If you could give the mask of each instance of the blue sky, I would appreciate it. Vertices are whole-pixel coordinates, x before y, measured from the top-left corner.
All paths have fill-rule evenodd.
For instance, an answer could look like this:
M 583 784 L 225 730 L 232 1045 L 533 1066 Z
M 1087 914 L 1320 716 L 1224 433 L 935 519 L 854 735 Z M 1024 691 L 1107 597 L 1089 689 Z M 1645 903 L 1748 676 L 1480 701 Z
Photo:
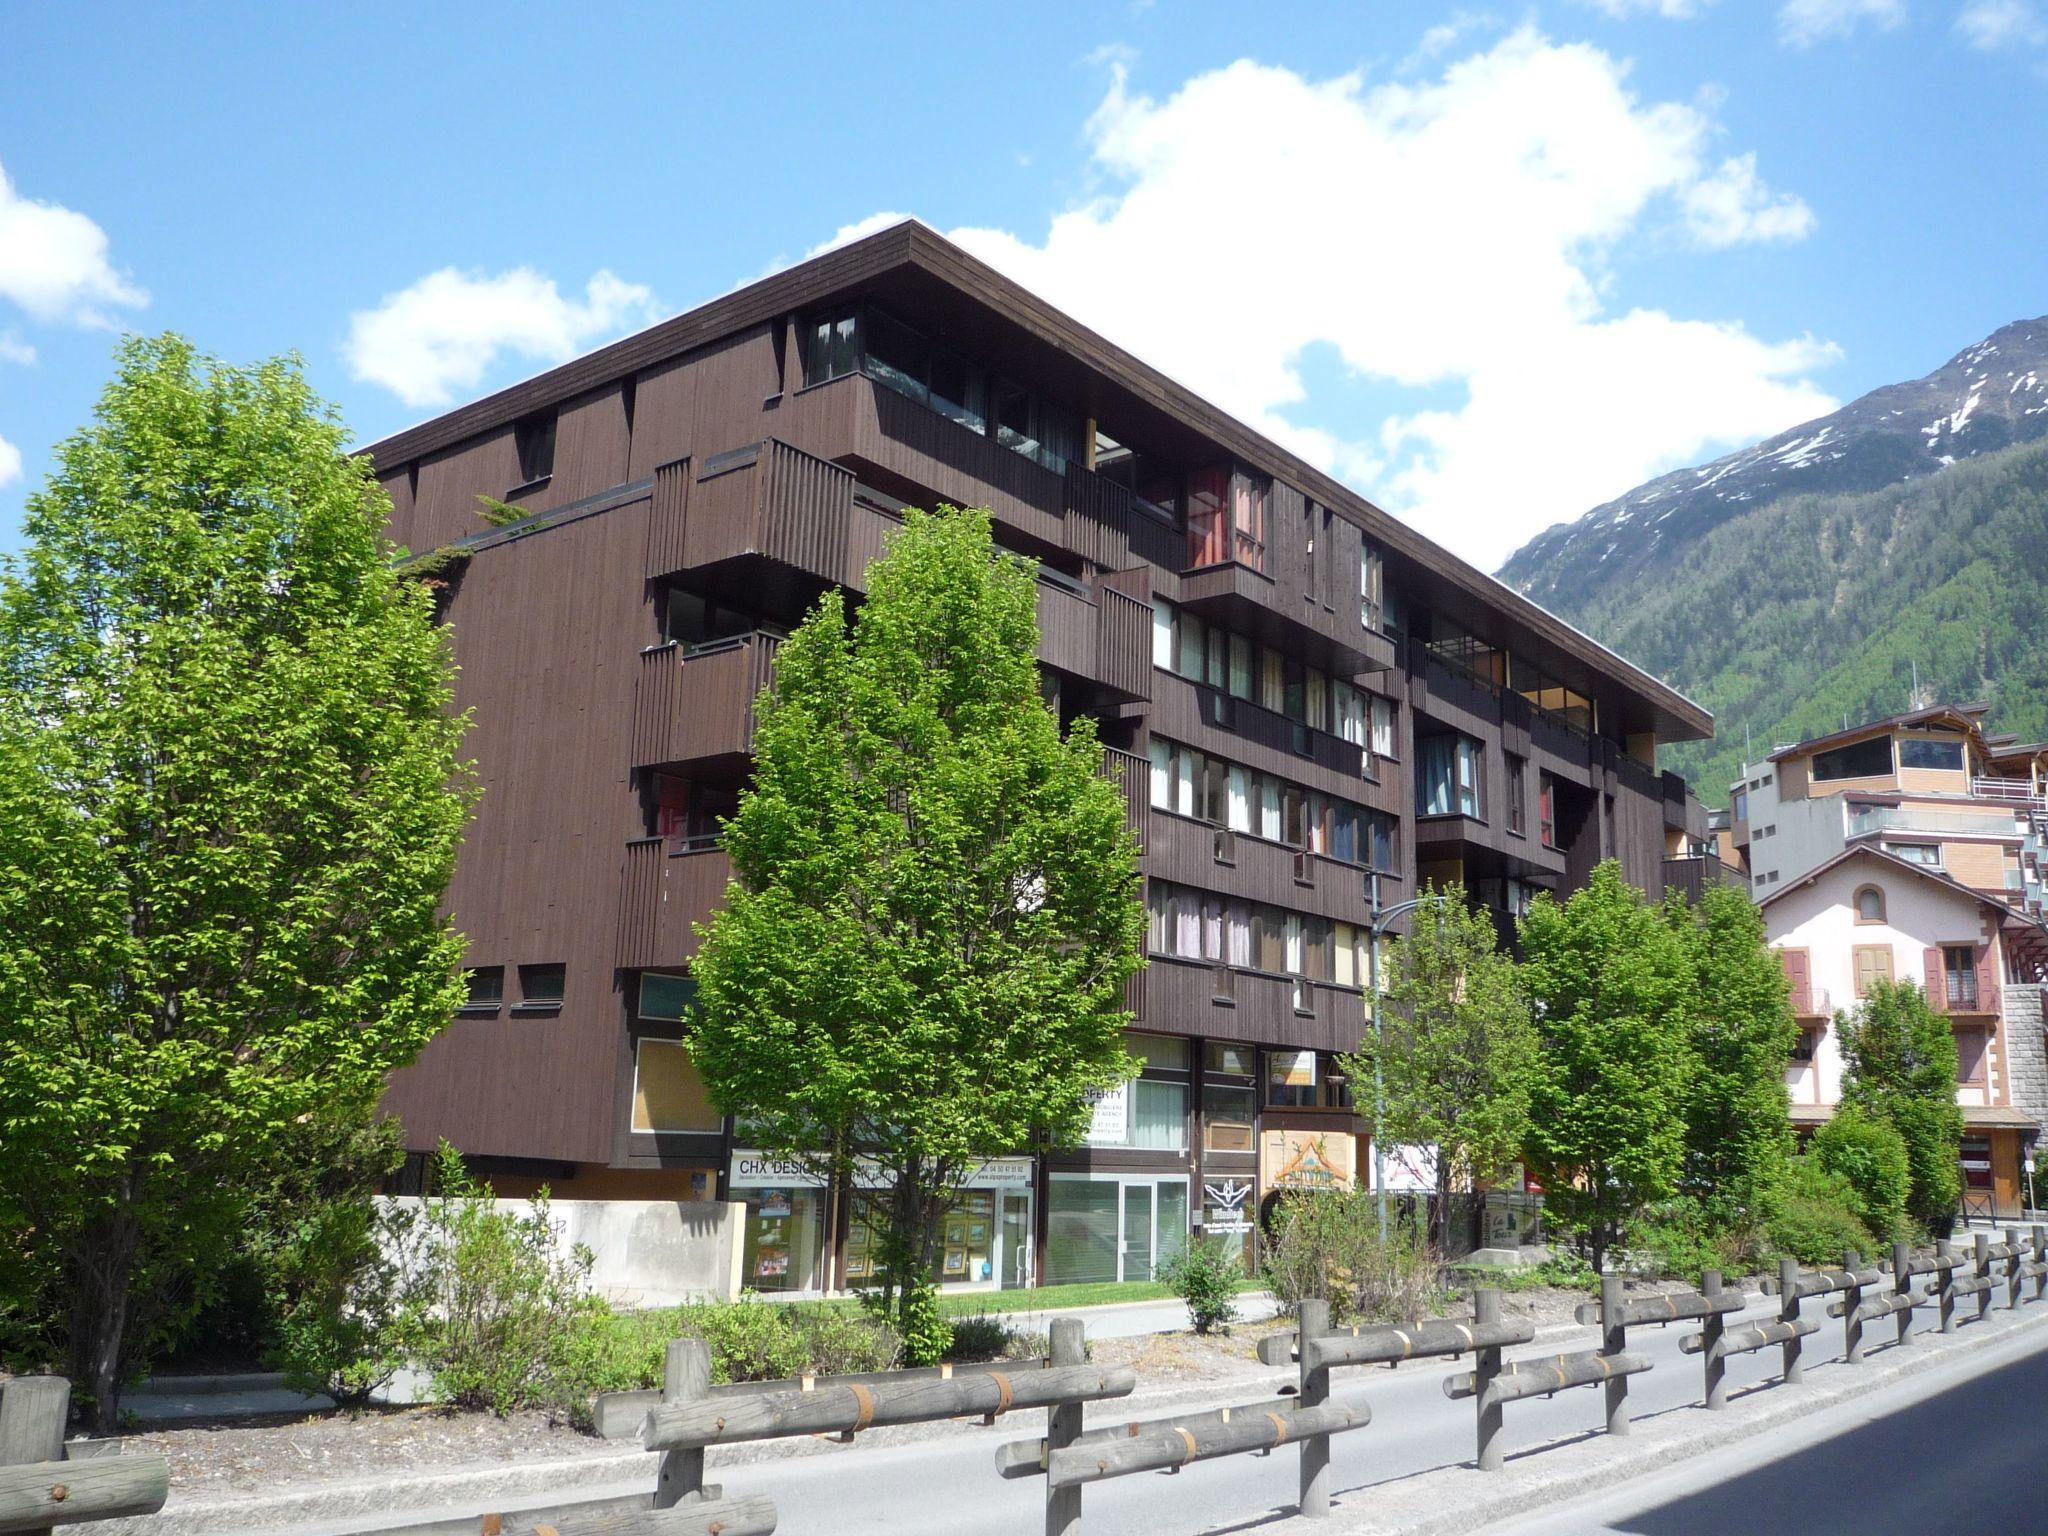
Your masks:
M 20 509 L 59 439 L 88 416 L 119 329 L 177 329 L 232 360 L 294 350 L 365 441 L 712 296 L 891 213 L 916 214 L 1489 568 L 1525 537 L 1661 471 L 1782 428 L 1877 384 L 1922 373 L 2005 321 L 2048 312 L 2048 0 L 1571 0 L 1520 8 L 1202 4 L 1037 5 L 1006 20 L 980 7 L 377 6 L 181 8 L 0 2 L 10 77 L 0 116 L 0 443 L 0 550 L 17 544 Z

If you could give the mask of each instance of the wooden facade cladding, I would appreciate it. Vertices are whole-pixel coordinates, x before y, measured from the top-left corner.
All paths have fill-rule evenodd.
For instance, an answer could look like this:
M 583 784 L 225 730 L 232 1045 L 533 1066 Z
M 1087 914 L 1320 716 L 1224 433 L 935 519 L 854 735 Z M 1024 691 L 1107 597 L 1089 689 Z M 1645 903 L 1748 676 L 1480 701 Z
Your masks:
M 855 478 L 851 472 L 774 437 L 699 461 L 688 497 L 681 545 L 684 568 L 698 568 L 749 555 L 760 555 L 834 583 L 844 578 Z
M 1069 551 L 1111 571 L 1121 570 L 1129 561 L 1132 497 L 1128 488 L 1095 473 L 1079 463 L 1069 461 L 1063 481 L 1064 545 Z
M 1133 700 L 1149 700 L 1152 690 L 1151 630 L 1154 614 L 1149 604 L 1106 584 L 1096 586 L 1097 622 L 1097 651 L 1094 681 Z
M 1112 747 L 1104 747 L 1103 752 L 1103 773 L 1116 784 L 1124 799 L 1126 808 L 1126 824 L 1138 840 L 1142 852 L 1147 842 L 1149 827 L 1149 763 L 1146 758 Z
M 1355 990 L 1295 978 L 1170 957 L 1153 956 L 1142 971 L 1138 1027 L 1153 1032 L 1331 1051 L 1356 1051 L 1363 1037 L 1365 1022 L 1362 994 Z
M 1148 876 L 1199 889 L 1355 924 L 1368 922 L 1367 871 L 1361 867 L 1154 808 L 1150 813 L 1143 865 Z M 1383 880 L 1383 900 L 1396 900 L 1397 875 Z
M 658 467 L 654 472 L 644 575 L 651 581 L 687 569 L 685 541 L 690 484 L 691 460 L 684 458 Z
M 752 752 L 756 699 L 772 681 L 774 660 L 782 638 L 770 632 L 759 631 L 687 648 L 673 642 L 648 649 L 641 654 L 632 730 L 632 766 L 638 768 L 743 758 Z
M 1412 813 L 1412 794 L 1403 764 L 1375 763 L 1376 777 L 1367 777 L 1364 751 L 1354 744 L 1302 726 L 1284 716 L 1156 667 L 1152 673 L 1152 708 L 1148 721 L 1151 734 L 1194 746 L 1213 755 L 1294 782 L 1306 788 L 1344 797 L 1404 819 Z
M 663 838 L 642 838 L 627 842 L 621 871 L 616 965 L 622 968 L 678 969 L 684 966 L 699 947 L 693 924 L 707 920 L 721 902 L 732 873 L 727 851 L 710 840 L 677 843 Z
M 1359 623 L 1356 599 L 1339 611 L 1321 603 L 1303 586 L 1298 572 L 1293 580 L 1281 581 L 1234 561 L 1182 572 L 1177 592 L 1180 605 L 1204 618 L 1283 649 L 1343 678 L 1369 678 L 1394 666 L 1397 652 L 1391 639 Z

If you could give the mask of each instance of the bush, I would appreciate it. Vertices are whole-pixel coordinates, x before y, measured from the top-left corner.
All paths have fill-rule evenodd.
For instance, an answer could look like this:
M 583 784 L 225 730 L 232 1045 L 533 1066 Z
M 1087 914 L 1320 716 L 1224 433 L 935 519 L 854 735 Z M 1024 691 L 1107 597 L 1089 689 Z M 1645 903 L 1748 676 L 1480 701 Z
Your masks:
M 1683 1280 L 1697 1285 L 1704 1270 L 1734 1271 L 1741 1259 L 1741 1250 L 1731 1235 L 1717 1228 L 1697 1200 L 1683 1197 L 1663 1202 L 1631 1220 L 1626 1229 L 1628 1256 L 1632 1270 L 1652 1277 Z
M 1423 1232 L 1396 1219 L 1385 1240 L 1380 1237 L 1377 1201 L 1366 1191 L 1329 1191 L 1289 1192 L 1274 1209 L 1263 1272 L 1274 1293 L 1288 1310 L 1295 1311 L 1303 1299 L 1320 1298 L 1329 1301 L 1334 1322 L 1414 1321 L 1439 1310 L 1443 1295 L 1439 1265 Z
M 574 1387 L 560 1366 L 578 1327 L 609 1314 L 609 1307 L 585 1288 L 593 1257 L 581 1244 L 566 1255 L 559 1251 L 545 1191 L 531 1199 L 524 1215 L 498 1210 L 489 1188 L 471 1179 L 454 1150 L 443 1143 L 435 1163 L 435 1194 L 421 1207 L 423 1302 L 428 1317 L 421 1331 L 421 1359 L 440 1395 L 453 1404 L 503 1415 L 521 1407 L 563 1407 Z
M 1845 1180 L 1853 1193 L 1852 1207 L 1874 1243 L 1882 1246 L 1908 1234 L 1907 1206 L 1912 1188 L 1907 1143 L 1894 1126 L 1853 1104 L 1844 1104 L 1810 1139 L 1808 1155 L 1820 1168 Z
M 268 1301 L 275 1320 L 266 1358 L 295 1390 L 326 1394 L 345 1409 L 358 1410 L 383 1388 L 422 1343 L 432 1278 L 421 1264 L 416 1250 L 420 1227 L 418 1210 L 366 1201 L 317 1205 L 279 1239 L 270 1257 L 274 1290 Z
M 1847 1248 L 1866 1249 L 1872 1238 L 1857 1214 L 1855 1189 L 1841 1175 L 1829 1172 L 1807 1156 L 1793 1159 L 1784 1201 L 1768 1227 L 1768 1239 L 1777 1250 L 1805 1265 L 1836 1265 Z
M 979 1313 L 952 1319 L 952 1339 L 944 1359 L 953 1362 L 969 1362 L 1042 1358 L 1049 1353 L 1049 1341 L 1045 1335 L 1017 1329 L 1004 1316 Z
M 1225 1328 L 1237 1318 L 1235 1297 L 1244 1273 L 1237 1254 L 1220 1238 L 1193 1239 L 1158 1268 L 1157 1279 L 1187 1305 L 1191 1323 L 1196 1335 L 1208 1335 L 1219 1327 Z

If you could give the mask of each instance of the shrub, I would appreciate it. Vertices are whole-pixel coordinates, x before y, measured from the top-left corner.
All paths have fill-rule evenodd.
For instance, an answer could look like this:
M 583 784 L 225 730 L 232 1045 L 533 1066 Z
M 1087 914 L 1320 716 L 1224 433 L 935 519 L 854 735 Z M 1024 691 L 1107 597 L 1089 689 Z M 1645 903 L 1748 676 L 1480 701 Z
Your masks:
M 1291 1312 L 1306 1298 L 1328 1300 L 1334 1321 L 1414 1321 L 1439 1309 L 1442 1289 L 1438 1263 L 1423 1233 L 1397 1219 L 1385 1239 L 1380 1238 L 1377 1201 L 1365 1191 L 1290 1192 L 1275 1208 L 1263 1272 L 1275 1294 Z
M 1784 1201 L 1768 1226 L 1769 1241 L 1779 1251 L 1805 1265 L 1830 1265 L 1839 1262 L 1845 1249 L 1868 1247 L 1872 1239 L 1856 1212 L 1856 1192 L 1843 1176 L 1825 1170 L 1808 1156 L 1793 1159 Z
M 1852 1192 L 1852 1207 L 1874 1243 L 1881 1246 L 1906 1235 L 1909 1228 L 1907 1209 L 1911 1185 L 1908 1147 L 1896 1127 L 1853 1104 L 1842 1104 L 1833 1118 L 1814 1132 L 1807 1154 L 1820 1168 L 1845 1180 Z
M 926 1367 L 938 1364 L 945 1358 L 952 1343 L 953 1327 L 940 1312 L 936 1285 L 922 1278 L 900 1287 L 894 1319 L 900 1336 L 900 1360 L 906 1367 Z M 873 1298 L 879 1299 L 880 1293 L 869 1292 L 862 1295 L 864 1307 Z
M 422 1330 L 421 1359 L 442 1398 L 461 1407 L 485 1409 L 501 1416 L 521 1407 L 560 1407 L 570 1385 L 561 1379 L 560 1358 L 579 1326 L 609 1313 L 608 1305 L 585 1289 L 594 1258 L 580 1245 L 567 1254 L 560 1253 L 545 1191 L 533 1198 L 524 1214 L 498 1210 L 489 1188 L 471 1179 L 457 1154 L 444 1143 L 434 1164 L 436 1193 L 421 1206 L 423 1299 L 429 1316 Z
M 1225 1328 L 1237 1318 L 1235 1297 L 1244 1273 L 1237 1254 L 1220 1238 L 1193 1239 L 1158 1268 L 1157 1278 L 1187 1306 L 1191 1323 L 1196 1335 L 1207 1335 L 1219 1328 Z
M 1640 1273 L 1660 1278 L 1680 1279 L 1697 1284 L 1702 1273 L 1709 1268 L 1729 1272 L 1738 1261 L 1738 1249 L 1728 1234 L 1718 1229 L 1695 1199 L 1681 1197 L 1658 1204 L 1629 1221 L 1626 1234 L 1631 1267 Z
M 325 1394 L 352 1412 L 366 1404 L 421 1345 L 432 1281 L 417 1252 L 421 1224 L 418 1210 L 365 1200 L 316 1206 L 278 1240 L 270 1258 L 274 1290 L 268 1300 L 275 1322 L 266 1357 L 296 1390 Z

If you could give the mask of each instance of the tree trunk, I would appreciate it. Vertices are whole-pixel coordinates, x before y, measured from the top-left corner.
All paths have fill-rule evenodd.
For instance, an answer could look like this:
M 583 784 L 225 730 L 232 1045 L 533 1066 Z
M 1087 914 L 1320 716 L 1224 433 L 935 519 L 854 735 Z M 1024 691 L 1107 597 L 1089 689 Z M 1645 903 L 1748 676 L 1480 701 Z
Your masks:
M 125 1191 L 113 1209 L 93 1225 L 71 1262 L 74 1291 L 70 1346 L 70 1373 L 75 1385 L 91 1396 L 90 1421 L 95 1435 L 118 1433 L 123 1369 L 137 1231 Z
M 1431 1214 L 1429 1241 L 1438 1259 L 1448 1257 L 1449 1205 L 1451 1184 L 1449 1163 L 1443 1147 L 1439 1145 L 1437 1152 L 1435 1210 Z

